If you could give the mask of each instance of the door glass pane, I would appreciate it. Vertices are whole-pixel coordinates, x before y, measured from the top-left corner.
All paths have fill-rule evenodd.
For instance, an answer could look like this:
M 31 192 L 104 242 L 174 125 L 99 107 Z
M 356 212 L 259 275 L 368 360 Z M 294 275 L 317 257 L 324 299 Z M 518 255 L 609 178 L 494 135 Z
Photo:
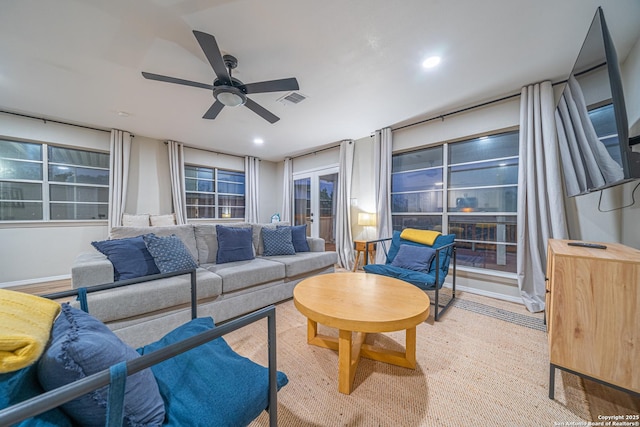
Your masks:
M 300 225 L 307 224 L 307 235 L 310 236 L 311 228 L 311 178 L 302 178 L 294 181 L 294 225 Z
M 319 236 L 325 240 L 325 250 L 331 251 L 335 251 L 335 225 L 336 217 L 335 213 L 338 179 L 338 173 L 326 175 L 319 177 L 319 187 L 320 185 L 319 196 L 320 210 Z

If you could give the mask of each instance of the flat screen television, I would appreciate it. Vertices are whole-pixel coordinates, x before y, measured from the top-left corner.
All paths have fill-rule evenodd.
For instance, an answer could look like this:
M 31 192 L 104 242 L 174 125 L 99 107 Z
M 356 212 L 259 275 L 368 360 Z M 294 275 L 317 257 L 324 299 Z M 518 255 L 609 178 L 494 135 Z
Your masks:
M 575 196 L 599 190 L 640 178 L 640 153 L 632 152 L 621 76 L 616 51 L 608 29 L 602 9 L 598 8 L 574 66 L 564 88 L 556 109 L 556 123 L 564 183 L 567 196 Z

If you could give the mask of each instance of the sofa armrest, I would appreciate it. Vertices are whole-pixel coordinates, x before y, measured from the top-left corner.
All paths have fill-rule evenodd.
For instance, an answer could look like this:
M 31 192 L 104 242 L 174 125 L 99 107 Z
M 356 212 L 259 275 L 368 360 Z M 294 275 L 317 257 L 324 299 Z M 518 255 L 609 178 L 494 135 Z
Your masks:
M 307 241 L 311 252 L 324 252 L 325 250 L 325 240 L 322 238 L 307 237 Z
M 80 253 L 75 259 L 72 265 L 71 272 L 73 289 L 114 282 L 114 269 L 112 264 L 106 256 L 97 251 Z

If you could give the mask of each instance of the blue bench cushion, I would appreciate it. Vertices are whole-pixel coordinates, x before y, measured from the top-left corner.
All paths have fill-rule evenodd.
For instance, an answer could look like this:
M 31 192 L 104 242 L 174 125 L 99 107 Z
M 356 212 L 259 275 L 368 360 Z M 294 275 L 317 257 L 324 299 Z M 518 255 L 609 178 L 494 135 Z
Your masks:
M 160 393 L 165 402 L 166 418 L 163 426 L 242 426 L 247 425 L 268 407 L 268 369 L 234 352 L 223 338 L 218 338 L 151 367 L 159 386 Z M 158 341 L 139 349 L 138 353 L 145 354 L 214 328 L 213 320 L 209 317 L 195 319 L 177 328 Z M 277 385 L 278 389 L 287 384 L 288 380 L 284 373 L 277 372 Z
M 435 289 L 435 274 L 416 271 L 394 266 L 389 264 L 370 264 L 364 266 L 365 272 L 382 275 L 399 279 L 405 281 L 425 290 Z M 445 278 L 443 274 L 440 274 L 438 288 L 441 288 Z

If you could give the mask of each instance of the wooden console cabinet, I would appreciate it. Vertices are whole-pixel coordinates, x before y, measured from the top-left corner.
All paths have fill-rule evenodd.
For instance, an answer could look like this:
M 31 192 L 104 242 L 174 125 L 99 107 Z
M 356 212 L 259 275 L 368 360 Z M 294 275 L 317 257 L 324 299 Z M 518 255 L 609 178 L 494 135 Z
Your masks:
M 568 245 L 569 240 L 549 239 L 548 244 L 546 299 L 546 310 L 550 356 L 550 373 L 549 396 L 553 400 L 555 372 L 557 368 L 600 382 L 636 395 L 640 395 L 640 251 L 620 244 L 606 243 L 607 249 L 595 249 Z

